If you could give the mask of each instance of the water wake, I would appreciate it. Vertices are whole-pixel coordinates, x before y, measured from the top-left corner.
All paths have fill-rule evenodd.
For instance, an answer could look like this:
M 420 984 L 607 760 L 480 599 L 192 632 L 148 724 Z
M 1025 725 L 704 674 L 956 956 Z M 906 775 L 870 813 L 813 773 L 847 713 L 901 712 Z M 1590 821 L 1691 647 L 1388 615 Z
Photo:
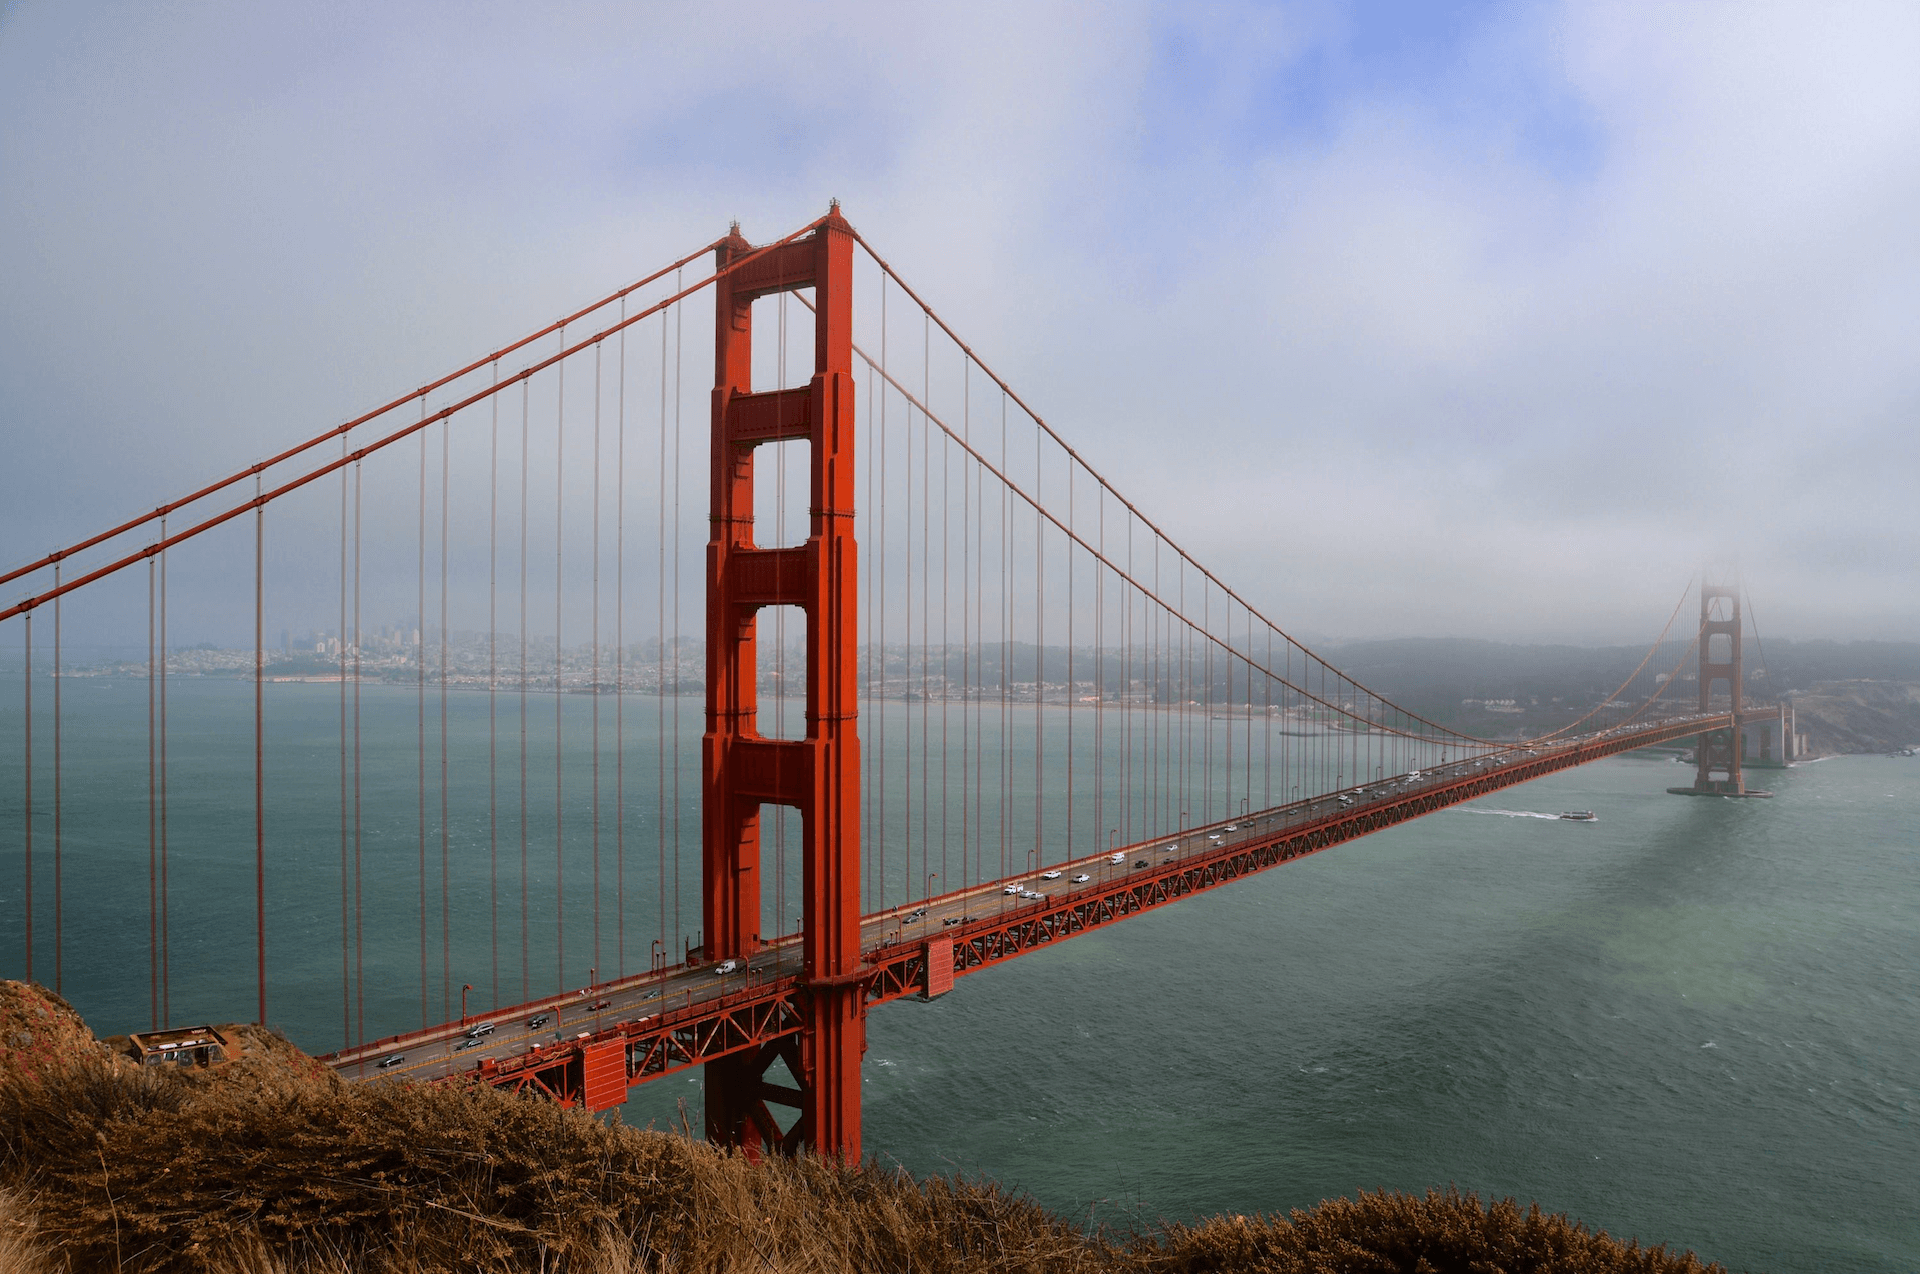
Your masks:
M 1559 821 L 1560 815 L 1552 813 L 1498 809 L 1488 807 L 1456 806 L 1451 808 L 1451 812 L 1487 814 L 1518 818 L 1532 818 Z

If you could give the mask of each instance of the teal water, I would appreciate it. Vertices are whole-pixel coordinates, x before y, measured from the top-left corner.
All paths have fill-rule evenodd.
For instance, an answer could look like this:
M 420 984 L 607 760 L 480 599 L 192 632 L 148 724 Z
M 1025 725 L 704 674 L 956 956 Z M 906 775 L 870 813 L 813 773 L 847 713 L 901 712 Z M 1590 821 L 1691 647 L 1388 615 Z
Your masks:
M 1600 763 L 1369 838 L 978 975 L 936 1003 L 891 1005 L 871 1016 L 865 1123 L 868 1153 L 915 1170 L 991 1175 L 1068 1214 L 1125 1225 L 1223 1212 L 1279 1211 L 1364 1188 L 1446 1185 L 1532 1200 L 1618 1234 L 1691 1248 L 1740 1270 L 1896 1271 L 1920 1268 L 1920 1096 L 1920 761 L 1861 756 L 1763 775 L 1774 800 L 1741 802 L 1667 797 L 1682 767 L 1634 757 Z M 65 731 L 66 766 L 64 991 L 102 1031 L 145 1025 L 148 1006 L 145 684 L 100 679 L 66 684 Z M 248 1017 L 252 1001 L 251 810 L 228 774 L 251 775 L 250 686 L 175 682 L 171 763 L 174 1021 Z M 313 1049 L 333 1048 L 341 1033 L 337 689 L 288 685 L 270 700 L 272 1018 Z M 420 1017 L 415 698 L 369 687 L 362 846 L 368 1031 L 402 1029 Z M 659 707 L 628 701 L 626 965 L 643 968 L 660 909 L 658 847 L 674 815 L 657 801 Z M 550 847 L 530 861 L 532 990 L 583 977 L 593 953 L 591 907 L 566 910 L 566 962 L 554 968 L 550 777 L 535 773 L 529 811 Z M 449 718 L 453 855 L 465 867 L 487 858 L 486 700 L 454 695 Z M 0 704 L 0 972 L 21 974 L 19 704 Z M 455 978 L 491 991 L 487 874 L 455 871 L 447 947 Z M 36 715 L 36 976 L 50 981 L 50 780 Z M 632 1123 L 700 1118 L 697 1077 L 638 1088 L 622 1115 Z M 511 940 L 499 998 L 519 999 L 517 811 L 502 849 Z M 611 794 L 603 796 L 601 961 L 613 954 Z M 569 806 L 564 865 L 571 899 L 590 865 L 587 818 Z M 584 791 L 577 748 L 584 704 L 567 703 L 568 791 Z M 529 733 L 551 762 L 553 699 L 531 696 Z M 503 695 L 500 724 L 517 785 L 518 708 Z M 430 934 L 430 1010 L 444 997 L 439 931 Z M 682 928 L 697 924 L 696 884 L 682 867 Z M 1592 808 L 1588 825 L 1523 815 Z M 698 744 L 698 718 L 680 704 L 683 747 Z M 692 853 L 699 815 L 682 800 L 683 841 Z

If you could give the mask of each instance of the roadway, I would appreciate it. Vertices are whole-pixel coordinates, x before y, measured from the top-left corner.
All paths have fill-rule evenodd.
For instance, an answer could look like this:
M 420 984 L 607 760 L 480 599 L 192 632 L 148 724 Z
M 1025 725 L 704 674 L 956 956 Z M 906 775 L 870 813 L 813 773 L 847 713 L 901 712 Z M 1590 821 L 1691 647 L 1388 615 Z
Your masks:
M 1443 788 L 1475 777 L 1498 778 L 1504 770 L 1535 767 L 1539 760 L 1605 741 L 1620 731 L 1610 730 L 1546 745 L 1516 746 L 1337 791 L 1109 851 L 1051 863 L 1035 863 L 1029 871 L 864 916 L 860 944 L 871 959 L 949 930 L 962 932 L 1020 913 L 1069 907 L 1078 896 L 1110 893 L 1136 872 L 1180 867 L 1197 859 L 1230 856 L 1247 844 L 1274 840 L 1294 828 L 1409 800 L 1426 789 Z M 483 1062 L 522 1064 L 527 1055 L 561 1058 L 576 1044 L 628 1023 L 641 1026 L 664 1013 L 677 1020 L 726 997 L 799 977 L 802 971 L 799 936 L 787 935 L 740 961 L 673 966 L 663 971 L 592 986 L 345 1051 L 325 1059 L 350 1080 L 409 1079 L 428 1082 L 479 1069 Z M 1702 726 L 1723 716 L 1699 717 Z

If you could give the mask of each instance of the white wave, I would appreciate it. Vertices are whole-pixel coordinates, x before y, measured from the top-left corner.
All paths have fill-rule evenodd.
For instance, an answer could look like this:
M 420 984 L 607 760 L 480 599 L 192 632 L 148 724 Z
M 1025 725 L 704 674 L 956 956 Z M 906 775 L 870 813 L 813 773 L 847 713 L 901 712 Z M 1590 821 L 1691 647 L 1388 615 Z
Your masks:
M 1553 820 L 1557 821 L 1561 817 L 1557 814 L 1532 811 L 1518 811 L 1485 807 L 1457 806 L 1451 807 L 1453 812 L 1470 813 L 1480 813 L 1519 818 L 1531 818 Z

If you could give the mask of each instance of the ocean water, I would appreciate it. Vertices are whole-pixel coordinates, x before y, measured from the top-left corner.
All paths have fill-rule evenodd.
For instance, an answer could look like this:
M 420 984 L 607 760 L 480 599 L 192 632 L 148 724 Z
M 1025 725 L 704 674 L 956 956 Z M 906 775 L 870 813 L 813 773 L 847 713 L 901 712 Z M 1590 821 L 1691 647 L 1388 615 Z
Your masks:
M 1210 1214 L 1282 1211 L 1361 1189 L 1447 1185 L 1540 1203 L 1618 1235 L 1690 1248 L 1739 1270 L 1908 1271 L 1920 1266 L 1920 759 L 1840 758 L 1756 777 L 1778 795 L 1744 802 L 1666 796 L 1688 772 L 1662 760 L 1625 757 L 1562 774 L 1362 840 L 975 976 L 938 1002 L 891 1004 L 869 1018 L 865 1147 L 881 1163 L 994 1177 L 1071 1216 L 1125 1227 Z M 517 702 L 497 700 L 505 812 L 488 823 L 486 697 L 454 695 L 449 714 L 449 925 L 427 934 L 428 993 L 420 993 L 417 699 L 403 687 L 363 690 L 362 1002 L 368 1034 L 409 1027 L 474 983 L 474 1005 L 521 998 Z M 591 869 L 591 815 L 568 804 L 562 860 L 571 906 L 554 904 L 552 697 L 529 696 L 531 840 L 526 977 L 534 993 L 583 981 L 591 961 L 643 969 L 663 915 L 679 941 L 697 922 L 696 872 L 659 865 L 676 810 L 660 802 L 659 724 L 679 715 L 683 766 L 699 735 L 698 703 L 628 700 L 625 809 L 613 804 L 611 758 L 602 758 L 602 911 L 597 952 L 582 883 Z M 101 1031 L 142 1027 L 149 1017 L 145 683 L 77 678 L 64 686 L 62 989 Z M 176 678 L 170 704 L 170 1010 L 177 1023 L 250 1017 L 253 999 L 250 685 Z M 336 1046 L 356 1010 L 342 995 L 337 688 L 280 685 L 268 695 L 270 1017 L 315 1051 Z M 20 722 L 17 690 L 0 711 L 0 974 L 23 972 Z M 36 977 L 51 982 L 51 795 L 43 689 L 35 687 Z M 701 1122 L 697 1074 L 637 1088 L 620 1116 L 632 1123 Z M 585 793 L 586 702 L 564 703 L 565 791 Z M 429 893 L 438 893 L 438 795 L 429 802 Z M 613 904 L 616 827 L 626 842 L 625 914 Z M 698 810 L 681 799 L 684 853 L 697 852 Z M 496 984 L 490 937 L 497 921 L 508 936 Z M 1592 824 L 1526 815 L 1594 809 Z M 498 915 L 486 866 L 503 873 Z

